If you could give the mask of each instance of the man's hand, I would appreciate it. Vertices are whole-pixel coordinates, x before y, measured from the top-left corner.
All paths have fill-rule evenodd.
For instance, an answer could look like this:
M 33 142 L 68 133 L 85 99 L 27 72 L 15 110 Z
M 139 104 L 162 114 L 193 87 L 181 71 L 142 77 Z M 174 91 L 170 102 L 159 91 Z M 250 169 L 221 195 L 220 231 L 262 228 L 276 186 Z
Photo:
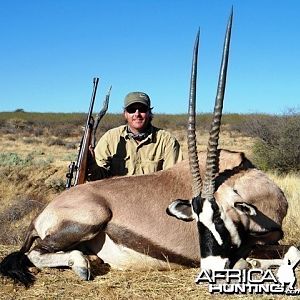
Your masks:
M 95 161 L 95 156 L 94 147 L 91 146 L 93 145 L 89 145 L 89 148 L 90 154 Z

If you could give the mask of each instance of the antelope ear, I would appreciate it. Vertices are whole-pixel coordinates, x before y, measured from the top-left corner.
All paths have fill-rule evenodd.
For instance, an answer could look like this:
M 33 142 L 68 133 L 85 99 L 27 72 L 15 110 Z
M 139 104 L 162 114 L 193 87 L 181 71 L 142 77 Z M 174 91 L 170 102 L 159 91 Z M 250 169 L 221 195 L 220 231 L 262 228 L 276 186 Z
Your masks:
M 180 220 L 186 221 L 187 222 L 192 221 L 195 219 L 194 218 L 190 201 L 189 200 L 185 200 L 177 199 L 170 204 L 166 210 L 167 214 L 171 216 L 175 217 Z
M 253 216 L 257 215 L 257 211 L 256 207 L 248 203 L 242 202 L 236 202 L 235 201 L 234 206 L 239 212 L 239 213 L 244 214 L 251 216 Z

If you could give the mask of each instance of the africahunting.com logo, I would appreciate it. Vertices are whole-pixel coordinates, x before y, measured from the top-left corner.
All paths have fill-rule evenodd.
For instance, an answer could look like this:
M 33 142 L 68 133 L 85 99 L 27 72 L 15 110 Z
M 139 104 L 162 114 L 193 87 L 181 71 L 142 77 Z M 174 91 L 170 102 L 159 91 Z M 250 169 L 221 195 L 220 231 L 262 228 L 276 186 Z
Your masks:
M 299 262 L 299 260 L 293 263 L 289 260 L 283 260 L 283 264 L 277 270 L 267 269 L 266 270 L 258 269 L 240 270 L 236 269 L 213 271 L 202 270 L 195 281 L 199 284 L 204 283 L 208 283 L 208 291 L 213 294 L 217 293 L 224 294 L 269 294 L 300 295 L 300 289 L 296 289 L 295 287 L 297 280 L 295 274 L 295 269 Z

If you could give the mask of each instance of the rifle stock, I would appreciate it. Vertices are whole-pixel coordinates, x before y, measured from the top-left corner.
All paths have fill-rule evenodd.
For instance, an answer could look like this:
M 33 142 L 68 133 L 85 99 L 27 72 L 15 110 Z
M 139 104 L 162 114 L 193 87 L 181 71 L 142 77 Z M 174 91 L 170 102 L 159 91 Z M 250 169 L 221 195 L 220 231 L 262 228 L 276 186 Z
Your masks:
M 94 121 L 92 116 L 89 124 L 84 133 L 84 135 L 82 139 L 81 145 L 77 160 L 75 166 L 76 174 L 75 172 L 74 186 L 79 185 L 77 184 L 82 184 L 86 181 L 87 173 L 87 168 L 89 152 L 89 147 L 91 143 L 91 138 L 93 125 Z

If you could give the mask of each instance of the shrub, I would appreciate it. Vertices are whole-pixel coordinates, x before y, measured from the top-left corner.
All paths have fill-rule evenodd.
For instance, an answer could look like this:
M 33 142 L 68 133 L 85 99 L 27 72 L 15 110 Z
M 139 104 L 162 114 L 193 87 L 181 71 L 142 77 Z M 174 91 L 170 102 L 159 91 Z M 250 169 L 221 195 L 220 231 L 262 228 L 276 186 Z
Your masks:
M 22 157 L 18 154 L 13 152 L 8 152 L 0 153 L 0 167 L 7 167 L 20 166 L 18 167 L 33 166 L 42 167 L 51 164 L 54 160 L 53 156 L 50 155 L 42 159 L 36 159 L 35 156 L 40 154 L 36 151 L 32 151 L 34 152 L 29 153 L 24 157 Z
M 39 139 L 28 137 L 24 138 L 23 139 L 23 143 L 26 144 L 39 144 L 42 142 L 38 140 Z
M 23 224 L 18 225 L 21 220 L 27 215 L 31 213 L 35 212 L 35 214 L 40 211 L 44 206 L 43 201 L 35 201 L 29 198 L 29 196 L 22 196 L 14 200 L 9 207 L 7 207 L 0 212 L 0 218 L 2 222 L 0 224 L 0 244 L 12 244 L 16 245 L 20 243 L 24 237 L 28 227 Z
M 26 111 L 24 109 L 20 108 L 17 109 L 13 112 L 20 113 L 20 112 L 23 113 Z
M 65 180 L 64 180 L 61 178 L 50 178 L 45 180 L 45 186 L 50 189 L 57 193 L 57 192 L 61 192 L 65 190 L 66 184 Z
M 258 139 L 254 146 L 253 152 L 254 158 L 254 162 L 261 168 L 265 170 L 276 170 L 282 173 L 286 173 L 290 171 L 300 172 L 300 114 L 293 111 L 291 111 L 281 116 L 274 117 L 268 116 L 259 119 L 255 118 L 248 122 L 247 127 L 250 134 L 259 138 Z
M 26 166 L 31 164 L 33 160 L 33 156 L 29 154 L 27 157 L 23 158 L 18 155 L 17 153 L 10 152 L 8 153 L 0 153 L 0 166 Z
M 47 141 L 47 145 L 50 146 L 65 146 L 66 143 L 60 138 L 52 138 L 54 139 L 50 139 Z

